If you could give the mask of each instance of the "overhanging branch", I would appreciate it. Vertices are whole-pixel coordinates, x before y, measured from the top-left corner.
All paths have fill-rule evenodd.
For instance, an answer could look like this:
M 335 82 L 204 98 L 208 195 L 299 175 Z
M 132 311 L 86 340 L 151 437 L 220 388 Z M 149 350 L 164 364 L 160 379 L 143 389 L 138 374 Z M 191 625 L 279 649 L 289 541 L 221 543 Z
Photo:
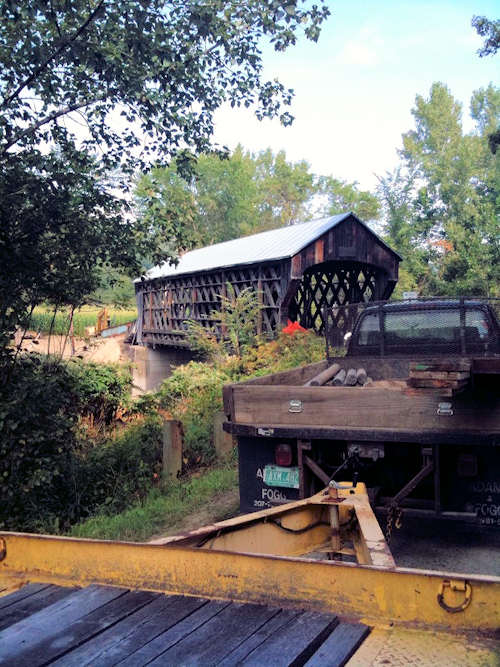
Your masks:
M 18 134 L 5 145 L 1 150 L 1 154 L 5 154 L 9 149 L 24 137 L 34 132 L 41 127 L 46 124 L 57 119 L 58 118 L 72 112 L 91 105 L 106 99 L 106 96 L 102 96 L 91 101 L 87 101 L 71 105 L 64 107 L 41 119 Z
M 78 30 L 60 44 L 58 48 L 44 61 L 39 66 L 32 74 L 25 79 L 11 95 L 4 99 L 0 108 L 6 108 L 10 103 L 14 99 L 18 96 L 23 89 L 30 85 L 63 50 L 80 36 L 85 31 L 88 26 L 95 18 L 104 4 L 105 0 L 100 0 L 98 4 Z

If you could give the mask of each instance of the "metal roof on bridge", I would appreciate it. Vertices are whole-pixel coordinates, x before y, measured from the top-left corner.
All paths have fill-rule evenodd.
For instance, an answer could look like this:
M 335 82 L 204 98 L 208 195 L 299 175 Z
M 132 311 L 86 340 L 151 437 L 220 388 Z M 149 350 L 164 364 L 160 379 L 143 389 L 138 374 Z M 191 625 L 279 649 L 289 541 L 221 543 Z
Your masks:
M 292 257 L 321 236 L 326 232 L 351 216 L 376 236 L 362 221 L 351 213 L 347 212 L 339 215 L 280 228 L 193 250 L 182 255 L 177 266 L 165 262 L 147 271 L 145 275 L 146 280 L 170 276 L 175 277 L 181 275 L 233 266 L 260 263 Z M 388 247 L 382 240 L 378 239 L 384 246 Z

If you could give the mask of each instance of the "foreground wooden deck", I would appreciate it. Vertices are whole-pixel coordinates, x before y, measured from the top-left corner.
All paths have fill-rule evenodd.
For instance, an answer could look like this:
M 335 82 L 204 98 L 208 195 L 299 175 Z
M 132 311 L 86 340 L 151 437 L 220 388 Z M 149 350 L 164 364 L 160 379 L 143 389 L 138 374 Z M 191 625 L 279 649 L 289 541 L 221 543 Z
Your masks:
M 41 665 L 54 664 L 67 666 L 130 665 L 284 665 L 344 665 L 369 634 L 369 628 L 363 624 L 340 622 L 335 615 L 254 604 L 246 604 L 93 585 L 80 588 L 33 583 L 0 598 L 0 665 Z

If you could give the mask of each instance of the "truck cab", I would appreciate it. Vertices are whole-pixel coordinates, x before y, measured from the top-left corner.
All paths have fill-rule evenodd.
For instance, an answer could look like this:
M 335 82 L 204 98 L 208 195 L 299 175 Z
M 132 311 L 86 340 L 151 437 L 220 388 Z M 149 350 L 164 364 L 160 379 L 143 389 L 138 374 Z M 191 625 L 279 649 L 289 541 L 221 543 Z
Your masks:
M 500 327 L 495 311 L 489 304 L 476 300 L 455 299 L 457 300 L 419 300 L 403 302 L 387 303 L 367 307 L 358 318 L 348 344 L 347 356 L 371 356 L 430 355 L 434 356 L 449 355 L 473 355 L 488 356 L 492 354 L 500 354 Z

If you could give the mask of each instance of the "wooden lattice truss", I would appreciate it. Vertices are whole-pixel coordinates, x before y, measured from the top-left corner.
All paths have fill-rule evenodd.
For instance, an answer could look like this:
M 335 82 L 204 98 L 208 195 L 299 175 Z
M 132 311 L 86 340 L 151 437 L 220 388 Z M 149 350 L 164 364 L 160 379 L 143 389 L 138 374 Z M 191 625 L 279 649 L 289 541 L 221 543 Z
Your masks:
M 186 320 L 192 320 L 216 330 L 221 337 L 224 333 L 219 322 L 212 314 L 221 307 L 221 297 L 227 295 L 227 285 L 231 284 L 237 296 L 247 286 L 258 292 L 261 306 L 257 332 L 272 338 L 288 318 L 299 321 L 302 326 L 323 334 L 325 327 L 325 317 L 329 317 L 329 330 L 336 327 L 342 333 L 352 328 L 353 310 L 342 307 L 352 303 L 375 300 L 378 295 L 381 270 L 355 262 L 326 262 L 306 270 L 301 280 L 289 281 L 289 264 L 285 261 L 270 264 L 243 266 L 210 272 L 163 278 L 145 283 L 142 289 L 142 334 L 145 342 L 151 344 L 185 346 Z M 290 299 L 290 289 L 294 293 Z
M 322 265 L 313 267 L 305 272 L 290 308 L 291 319 L 297 319 L 304 328 L 312 329 L 318 333 L 323 333 L 325 329 L 325 318 L 329 317 L 329 330 L 336 328 L 342 333 L 351 330 L 356 314 L 352 308 L 345 308 L 350 304 L 371 301 L 378 299 L 380 269 L 366 265 L 352 262 L 330 262 Z
M 261 305 L 258 327 L 259 332 L 271 337 L 279 327 L 284 268 L 282 262 L 267 265 L 243 267 L 162 279 L 146 283 L 144 287 L 142 310 L 143 314 L 142 333 L 147 343 L 185 346 L 186 320 L 193 320 L 208 328 L 213 328 L 222 336 L 220 321 L 214 318 L 213 313 L 221 308 L 221 297 L 227 296 L 227 285 L 231 284 L 237 297 L 242 290 L 249 287 L 257 291 Z

